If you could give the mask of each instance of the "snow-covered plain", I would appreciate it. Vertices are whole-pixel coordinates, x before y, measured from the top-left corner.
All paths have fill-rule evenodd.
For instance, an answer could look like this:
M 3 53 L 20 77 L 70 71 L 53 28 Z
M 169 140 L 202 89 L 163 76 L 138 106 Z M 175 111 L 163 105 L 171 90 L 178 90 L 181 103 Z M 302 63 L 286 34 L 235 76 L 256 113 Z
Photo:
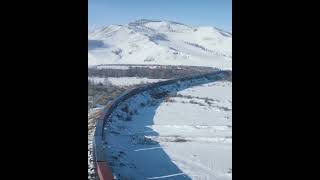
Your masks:
M 101 83 L 103 84 L 107 82 L 110 83 L 115 86 L 127 86 L 138 85 L 144 83 L 152 83 L 167 80 L 165 79 L 153 79 L 137 77 L 110 77 L 106 78 L 98 77 L 88 77 L 88 80 L 90 80 L 95 83 Z
M 107 125 L 105 128 L 106 138 L 105 142 L 107 159 L 115 175 L 119 179 L 184 179 L 207 180 L 217 179 L 220 180 L 232 180 L 232 100 L 231 95 L 232 83 L 227 81 L 222 81 L 210 82 L 205 79 L 195 81 L 191 81 L 180 84 L 170 85 L 140 94 L 133 97 L 120 105 L 111 116 Z M 198 84 L 206 83 L 202 85 Z
M 223 30 L 213 27 L 193 27 L 180 23 L 169 21 L 159 21 L 142 19 L 130 23 L 126 25 L 111 25 L 104 27 L 96 28 L 88 33 L 88 66 L 103 64 L 150 64 L 173 65 L 184 65 L 205 66 L 216 67 L 222 69 L 231 69 L 232 53 L 232 34 Z
M 128 70 L 130 68 L 140 67 L 144 68 L 146 67 L 150 69 L 155 69 L 160 65 L 119 65 L 110 64 L 106 65 L 97 65 L 99 66 L 93 65 L 89 67 L 93 67 L 99 69 L 115 69 Z
M 104 108 L 102 107 L 98 107 L 100 108 L 93 108 L 88 111 L 88 180 L 95 180 L 96 178 L 94 166 L 93 155 L 93 141 L 95 126 L 96 120 L 98 116 L 99 112 L 100 111 Z

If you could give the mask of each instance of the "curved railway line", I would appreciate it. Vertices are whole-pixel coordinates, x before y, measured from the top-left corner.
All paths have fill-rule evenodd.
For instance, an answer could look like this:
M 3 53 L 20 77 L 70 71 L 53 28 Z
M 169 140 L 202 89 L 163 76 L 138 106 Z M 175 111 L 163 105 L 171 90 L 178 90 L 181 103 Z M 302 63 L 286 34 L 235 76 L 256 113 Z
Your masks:
M 103 144 L 104 138 L 105 140 L 104 128 L 109 118 L 112 114 L 115 109 L 123 102 L 133 96 L 143 92 L 149 90 L 163 86 L 178 83 L 185 81 L 194 80 L 198 79 L 205 78 L 209 80 L 232 80 L 232 71 L 226 70 L 218 70 L 208 73 L 204 73 L 199 75 L 195 75 L 181 78 L 173 79 L 165 81 L 157 82 L 133 89 L 127 91 L 118 97 L 114 100 L 108 103 L 104 109 L 99 113 L 96 123 L 95 133 L 93 138 L 94 160 L 94 164 L 95 166 L 97 179 L 104 180 L 114 180 L 113 175 L 110 167 L 109 166 L 105 156 L 105 148 Z

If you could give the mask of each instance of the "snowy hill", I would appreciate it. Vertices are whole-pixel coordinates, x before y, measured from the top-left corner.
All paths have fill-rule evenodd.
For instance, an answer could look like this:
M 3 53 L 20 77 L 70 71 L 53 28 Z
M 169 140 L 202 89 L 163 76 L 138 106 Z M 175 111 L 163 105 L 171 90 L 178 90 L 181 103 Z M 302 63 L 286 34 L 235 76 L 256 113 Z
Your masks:
M 95 28 L 88 33 L 88 65 L 109 64 L 150 64 L 173 65 L 185 65 L 208 66 L 226 69 L 231 69 L 232 65 L 232 34 L 214 27 L 192 27 L 181 23 L 169 21 L 158 21 L 142 19 L 125 25 L 111 25 L 100 28 Z

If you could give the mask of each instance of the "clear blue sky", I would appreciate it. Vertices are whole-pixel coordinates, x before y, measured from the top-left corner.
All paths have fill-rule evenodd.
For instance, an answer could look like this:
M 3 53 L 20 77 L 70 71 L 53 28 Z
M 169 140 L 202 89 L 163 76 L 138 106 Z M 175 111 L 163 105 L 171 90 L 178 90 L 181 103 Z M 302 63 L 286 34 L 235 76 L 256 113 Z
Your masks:
M 89 28 L 94 25 L 99 26 L 114 24 L 126 24 L 129 22 L 139 19 L 171 20 L 195 26 L 214 26 L 228 31 L 232 31 L 232 0 L 88 0 L 89 6 Z

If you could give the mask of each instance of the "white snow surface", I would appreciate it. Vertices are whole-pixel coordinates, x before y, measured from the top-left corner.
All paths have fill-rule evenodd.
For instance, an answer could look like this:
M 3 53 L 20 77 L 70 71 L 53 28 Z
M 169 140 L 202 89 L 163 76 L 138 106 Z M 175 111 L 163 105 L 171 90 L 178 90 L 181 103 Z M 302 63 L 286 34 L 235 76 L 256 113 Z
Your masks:
M 206 180 L 232 180 L 232 100 L 231 95 L 232 83 L 225 81 L 208 82 L 204 79 L 196 81 L 190 82 L 185 82 L 180 85 L 169 85 L 154 91 L 149 91 L 136 95 L 120 105 L 109 119 L 110 120 L 105 128 L 106 138 L 106 154 L 112 170 L 118 179 L 173 179 L 178 180 L 183 179 Z M 159 99 L 155 98 L 154 93 L 169 91 L 170 98 Z M 196 85 L 198 81 L 206 84 L 200 85 Z
M 108 64 L 106 65 L 100 65 L 96 66 L 96 65 L 89 66 L 89 67 L 93 67 L 97 69 L 118 69 L 127 70 L 131 68 L 139 67 L 146 68 L 154 69 L 158 68 L 159 65 L 120 65 Z
M 103 64 L 149 64 L 172 65 L 184 65 L 205 66 L 216 67 L 222 69 L 232 69 L 232 34 L 214 27 L 193 27 L 180 23 L 169 21 L 159 21 L 142 19 L 125 25 L 111 25 L 100 28 L 96 28 L 88 33 L 88 66 Z
M 144 78 L 138 77 L 110 77 L 106 78 L 98 77 L 88 77 L 88 80 L 90 80 L 94 82 L 95 83 L 103 83 L 103 84 L 107 82 L 113 84 L 111 85 L 120 86 L 128 86 L 137 85 L 143 83 L 152 83 L 167 80 L 165 79 L 151 79 L 143 77 Z
M 88 111 L 88 180 L 94 180 L 96 179 L 94 163 L 95 163 L 93 159 L 93 145 L 94 131 L 95 127 L 96 119 L 99 113 L 103 108 L 104 107 L 101 107 L 97 108 L 93 108 Z

